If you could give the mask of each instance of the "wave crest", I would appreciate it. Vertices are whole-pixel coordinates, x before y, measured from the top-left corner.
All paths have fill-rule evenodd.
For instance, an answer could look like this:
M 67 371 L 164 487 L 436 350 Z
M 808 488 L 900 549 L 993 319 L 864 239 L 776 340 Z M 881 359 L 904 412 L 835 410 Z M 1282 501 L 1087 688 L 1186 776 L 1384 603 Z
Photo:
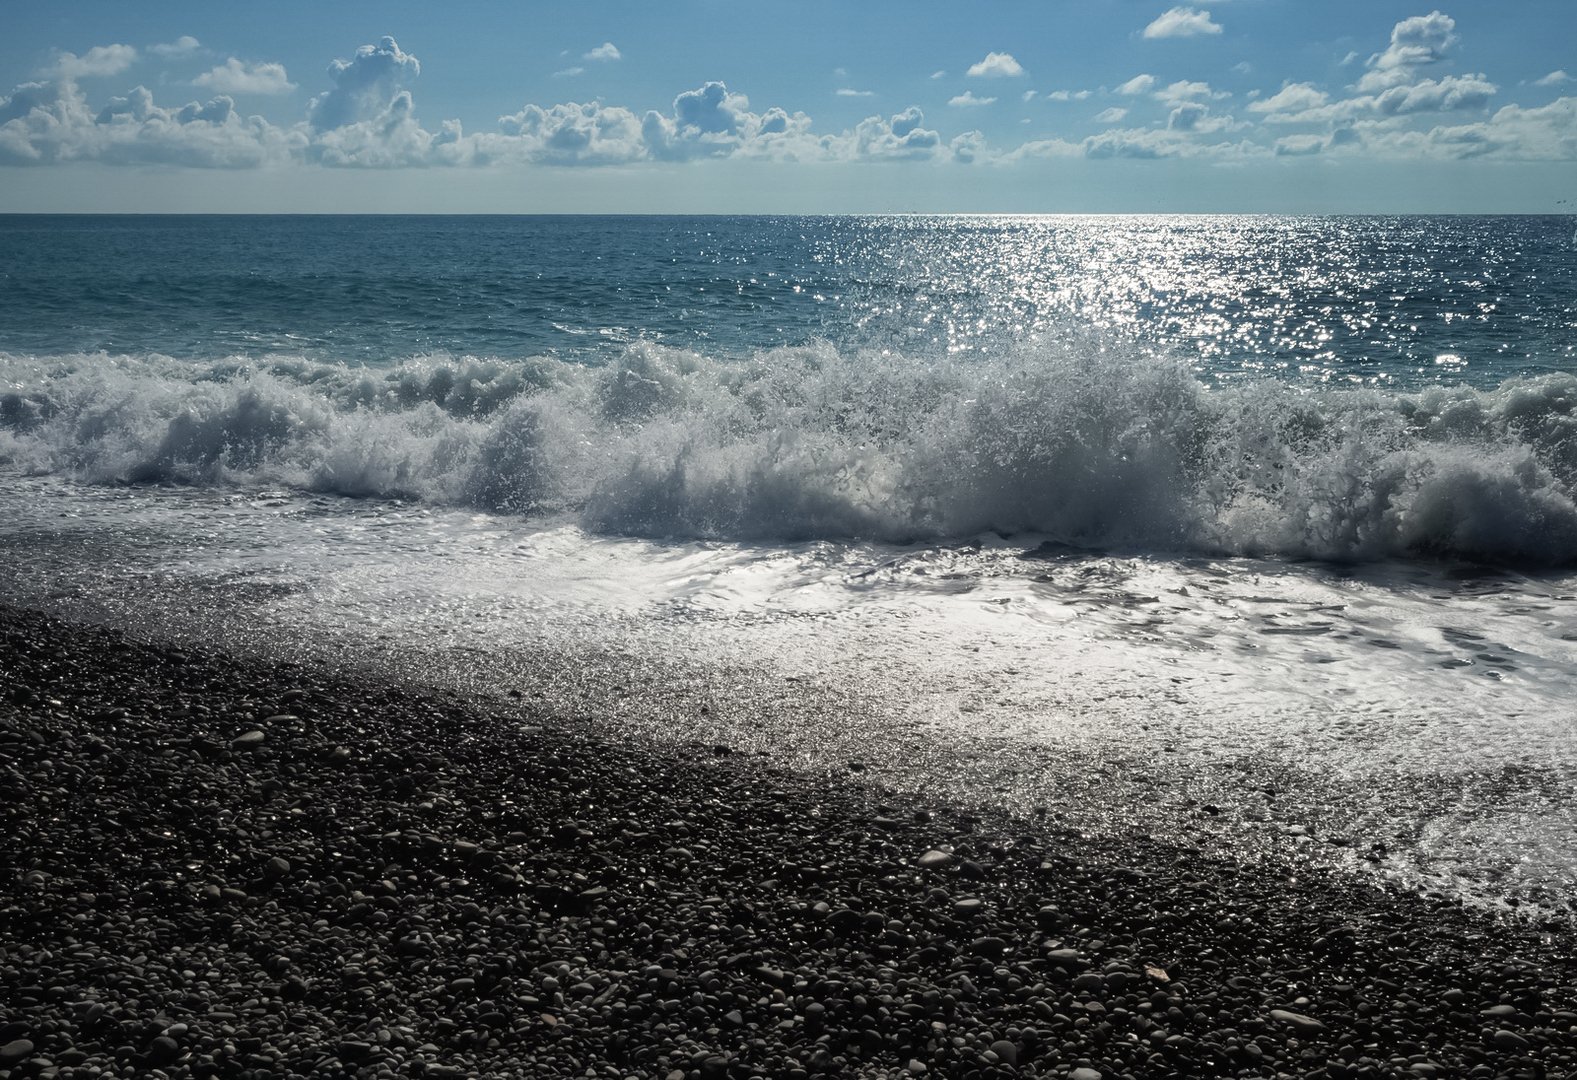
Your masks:
M 1416 393 L 1300 387 L 1269 380 L 1209 387 L 1178 362 L 1072 341 L 1062 348 L 985 360 L 928 361 L 821 346 L 775 350 L 732 361 L 641 342 L 603 368 L 543 358 L 517 362 L 433 356 L 380 369 L 319 364 L 285 356 L 254 364 L 106 355 L 41 358 L 0 355 L 0 458 L 14 467 L 99 483 L 269 484 L 362 497 L 401 497 L 512 514 L 570 516 L 591 530 L 633 535 L 775 540 L 858 537 L 899 541 L 1033 531 L 1071 544 L 1357 560 L 1421 557 L 1541 564 L 1577 562 L 1577 377 L 1562 374 L 1510 381 L 1493 390 L 1436 386 Z

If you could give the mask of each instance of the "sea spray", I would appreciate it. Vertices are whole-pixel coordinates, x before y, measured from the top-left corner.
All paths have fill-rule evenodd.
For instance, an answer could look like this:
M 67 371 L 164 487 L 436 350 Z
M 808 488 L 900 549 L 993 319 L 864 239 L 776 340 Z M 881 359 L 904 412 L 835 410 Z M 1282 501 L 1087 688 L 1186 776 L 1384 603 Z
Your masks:
M 602 367 L 543 357 L 517 362 L 431 355 L 380 368 L 315 363 L 292 357 L 200 363 L 155 356 L 0 356 L 0 457 L 12 468 L 94 482 L 288 487 L 358 497 L 396 497 L 512 515 L 566 517 L 593 531 L 630 536 L 767 540 L 833 539 L 934 540 L 993 532 L 1037 534 L 1081 546 L 1359 560 L 1417 557 L 1547 565 L 1577 562 L 1577 378 L 1563 373 L 1509 380 L 1497 388 L 1431 387 L 1416 392 L 1300 385 L 1266 379 L 1209 385 L 1183 362 L 1073 334 L 1060 344 L 984 357 L 929 359 L 821 345 L 767 350 L 737 360 L 639 342 Z

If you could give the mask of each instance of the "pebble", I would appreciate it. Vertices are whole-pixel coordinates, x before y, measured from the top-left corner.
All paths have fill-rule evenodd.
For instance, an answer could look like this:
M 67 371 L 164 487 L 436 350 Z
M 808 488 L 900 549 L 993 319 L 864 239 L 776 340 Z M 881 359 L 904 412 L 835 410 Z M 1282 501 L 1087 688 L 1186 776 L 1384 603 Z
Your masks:
M 831 786 L 745 754 L 673 752 L 549 724 L 510 725 L 453 697 L 313 669 L 190 652 L 180 664 L 106 630 L 68 627 L 0 605 L 0 825 L 13 875 L 1 875 L 0 1041 L 0 1069 L 13 1075 L 466 1077 L 478 1075 L 818 1080 L 857 1075 L 1089 1079 L 1170 1075 L 1489 1076 L 1540 1067 L 1550 1076 L 1577 1075 L 1577 1015 L 1556 1010 L 1575 999 L 1568 930 L 1508 921 L 1297 865 L 1238 865 L 1147 837 L 1080 840 L 1076 859 L 1056 833 L 944 806 L 921 809 L 856 777 Z M 226 738 L 257 715 L 269 717 L 229 744 L 270 749 L 237 763 Z M 272 716 L 259 702 L 304 703 Z
M 0 1047 L 0 1066 L 10 1067 L 30 1057 L 34 1053 L 35 1047 L 33 1042 L 25 1038 L 17 1038 Z
M 1287 1025 L 1301 1034 L 1312 1034 L 1325 1031 L 1327 1026 L 1321 1021 L 1303 1014 L 1281 1009 L 1271 1009 L 1269 1015 L 1272 1019 Z

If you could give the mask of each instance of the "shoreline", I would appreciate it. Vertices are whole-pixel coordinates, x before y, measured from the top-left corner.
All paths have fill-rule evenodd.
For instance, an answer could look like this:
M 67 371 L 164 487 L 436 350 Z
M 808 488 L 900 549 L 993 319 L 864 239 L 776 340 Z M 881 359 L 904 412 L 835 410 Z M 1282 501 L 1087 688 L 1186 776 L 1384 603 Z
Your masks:
M 0 1075 L 344 1076 L 580 1075 L 690 1077 L 1291 1075 L 1295 1076 L 1567 1076 L 1577 1065 L 1577 950 L 1569 923 L 1514 921 L 1319 867 L 1262 859 L 1249 866 L 1157 840 L 1083 837 L 894 793 L 854 776 L 835 785 L 718 747 L 624 742 L 443 691 L 377 685 L 369 675 L 137 643 L 123 634 L 0 606 L 0 748 L 9 867 L 0 904 Z

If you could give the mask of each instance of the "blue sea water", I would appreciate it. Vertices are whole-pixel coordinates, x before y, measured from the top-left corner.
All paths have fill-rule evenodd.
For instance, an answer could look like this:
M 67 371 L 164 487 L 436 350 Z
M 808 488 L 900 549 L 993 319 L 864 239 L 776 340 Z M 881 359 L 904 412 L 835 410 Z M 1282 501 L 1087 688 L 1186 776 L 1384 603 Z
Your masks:
M 1030 532 L 1080 546 L 1363 560 L 1415 557 L 1558 566 L 1576 559 L 1577 258 L 1567 217 L 973 217 L 782 218 L 640 217 L 10 217 L 0 219 L 0 458 L 26 471 L 97 483 L 256 484 L 574 521 L 597 534 L 714 539 L 940 539 Z
M 1570 217 L 630 217 L 0 216 L 0 350 L 42 356 L 100 352 L 209 360 L 287 354 L 319 361 L 384 365 L 431 353 L 515 360 L 547 354 L 596 364 L 641 341 L 736 359 L 764 349 L 826 341 L 845 349 L 898 349 L 917 356 L 997 352 L 1092 327 L 1174 353 L 1209 379 L 1260 371 L 1307 379 L 1376 381 L 1399 386 L 1440 381 L 1492 386 L 1508 377 L 1569 370 L 1577 363 L 1577 254 Z
M 881 758 L 884 781 L 1019 807 L 1049 806 L 1079 829 L 1136 829 L 1201 843 L 1195 804 L 1218 805 L 1221 843 L 1246 849 L 1329 833 L 1337 859 L 1379 841 L 1399 874 L 1471 895 L 1549 898 L 1577 885 L 1577 740 L 1569 703 L 1577 675 L 1577 252 L 1570 217 L 92 217 L 0 216 L 0 596 L 153 633 L 394 662 L 399 672 L 539 695 L 565 715 L 609 715 L 642 732 L 755 746 L 808 766 Z

